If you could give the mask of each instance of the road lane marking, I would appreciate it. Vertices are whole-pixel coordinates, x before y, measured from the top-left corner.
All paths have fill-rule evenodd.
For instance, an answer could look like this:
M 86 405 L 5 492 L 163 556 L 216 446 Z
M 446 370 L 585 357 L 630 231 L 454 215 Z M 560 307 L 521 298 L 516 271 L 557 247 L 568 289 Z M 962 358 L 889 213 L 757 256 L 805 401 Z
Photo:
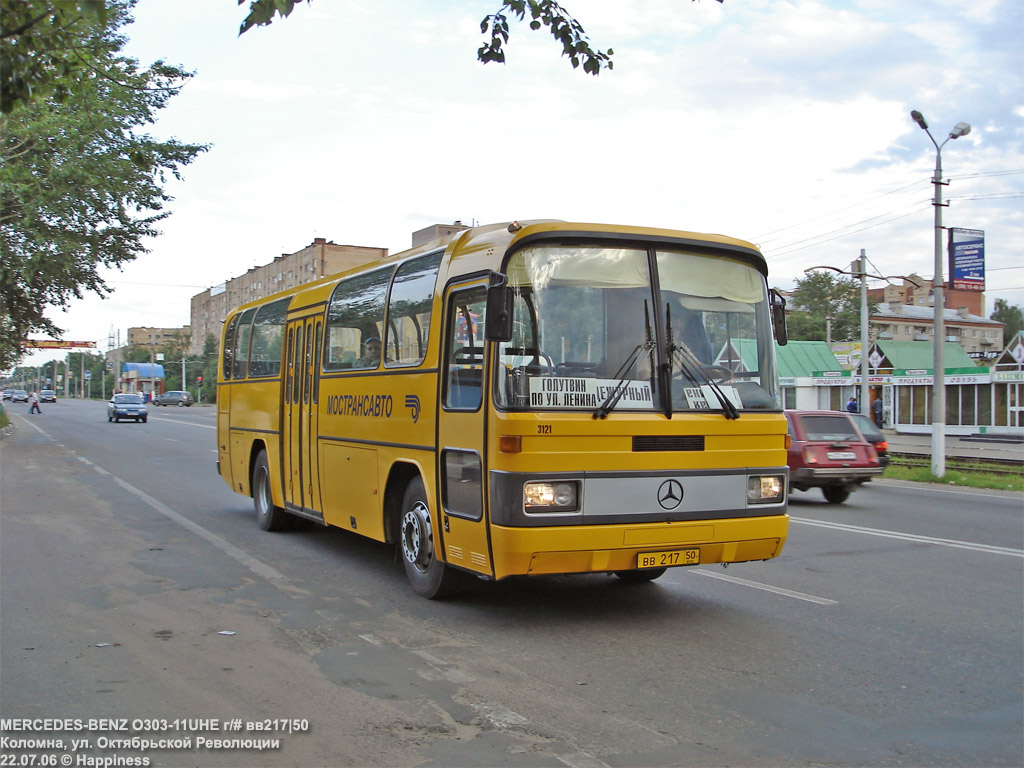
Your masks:
M 153 421 L 162 421 L 182 425 L 186 425 L 209 429 L 216 430 L 216 425 L 208 425 L 175 419 L 167 419 L 167 418 L 150 415 L 149 419 Z
M 689 572 L 739 585 L 745 586 L 821 605 L 835 605 L 839 601 L 786 589 L 766 584 L 719 573 L 714 573 L 700 569 L 694 569 L 687 571 Z
M 952 539 L 946 539 L 898 532 L 839 523 L 826 522 L 790 516 L 790 521 L 801 524 L 863 534 L 947 547 L 964 549 L 992 554 L 1006 555 L 1024 558 L 1024 550 L 976 543 Z
M 565 754 L 554 754 L 555 759 L 567 766 L 569 768 L 610 768 L 609 764 L 606 763 L 594 756 L 581 750 L 578 750 L 571 753 Z
M 881 478 L 874 478 L 870 486 L 860 489 L 866 491 L 875 490 L 879 488 L 909 490 L 917 490 L 926 491 L 938 494 L 961 495 L 976 497 L 1002 499 L 1019 497 L 1020 492 L 1007 490 L 963 488 L 955 489 L 947 486 L 935 484 L 929 484 L 925 487 L 920 483 Z
M 64 445 L 57 443 L 78 460 L 95 470 L 100 475 L 109 477 L 122 488 L 137 497 L 154 510 L 204 539 L 258 575 L 276 583 L 288 582 L 288 578 L 282 573 L 177 512 L 116 475 L 108 471 Z M 53 442 L 57 442 L 53 437 L 32 422 L 27 422 L 41 434 Z

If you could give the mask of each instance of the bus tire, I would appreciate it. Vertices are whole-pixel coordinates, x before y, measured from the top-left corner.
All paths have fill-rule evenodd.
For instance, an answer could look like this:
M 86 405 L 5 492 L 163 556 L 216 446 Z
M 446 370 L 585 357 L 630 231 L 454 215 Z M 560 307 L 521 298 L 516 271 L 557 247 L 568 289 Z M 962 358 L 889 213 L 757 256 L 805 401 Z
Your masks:
M 398 539 L 401 557 L 409 583 L 418 594 L 429 599 L 442 598 L 451 593 L 454 587 L 455 575 L 437 555 L 429 507 L 422 479 L 418 476 L 409 482 L 404 493 L 399 521 Z
M 288 524 L 287 513 L 282 509 L 274 505 L 271 490 L 269 466 L 265 449 L 261 450 L 254 465 L 251 481 L 252 494 L 258 525 L 265 531 L 280 531 L 285 529 Z
M 614 572 L 617 577 L 625 583 L 632 584 L 637 584 L 650 582 L 662 576 L 667 570 L 667 568 L 648 568 L 650 569 L 618 571 Z

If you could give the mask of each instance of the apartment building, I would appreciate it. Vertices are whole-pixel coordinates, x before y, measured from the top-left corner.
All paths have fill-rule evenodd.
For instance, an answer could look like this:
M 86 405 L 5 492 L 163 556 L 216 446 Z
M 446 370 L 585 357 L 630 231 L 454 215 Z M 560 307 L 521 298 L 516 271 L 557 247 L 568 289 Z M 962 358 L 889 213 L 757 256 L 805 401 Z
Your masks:
M 934 342 L 934 303 L 933 282 L 911 274 L 901 285 L 887 285 L 883 288 L 869 290 L 869 297 L 879 302 L 878 310 L 869 317 L 871 341 L 919 341 Z M 1004 349 L 1003 324 L 984 317 L 984 293 L 976 291 L 953 290 L 947 285 L 943 292 L 945 341 L 959 343 L 966 353 L 973 358 L 994 358 Z
M 934 343 L 934 308 L 930 306 L 919 306 L 897 302 L 880 305 L 869 319 L 871 341 L 921 341 Z M 943 314 L 944 324 L 944 333 L 946 341 L 959 343 L 966 353 L 973 358 L 995 358 L 1003 349 L 1003 324 L 969 312 L 965 306 L 954 309 L 945 309 Z
M 315 238 L 311 244 L 294 253 L 281 255 L 268 264 L 251 268 L 243 275 L 236 277 L 192 297 L 190 314 L 192 335 L 189 351 L 193 355 L 201 355 L 208 333 L 219 341 L 223 321 L 229 311 L 241 304 L 316 280 L 349 268 L 387 257 L 389 251 L 385 248 L 336 244 L 323 238 Z
M 153 351 L 168 346 L 184 346 L 190 343 L 191 327 L 187 325 L 179 328 L 130 327 L 127 332 L 127 347 L 139 347 Z

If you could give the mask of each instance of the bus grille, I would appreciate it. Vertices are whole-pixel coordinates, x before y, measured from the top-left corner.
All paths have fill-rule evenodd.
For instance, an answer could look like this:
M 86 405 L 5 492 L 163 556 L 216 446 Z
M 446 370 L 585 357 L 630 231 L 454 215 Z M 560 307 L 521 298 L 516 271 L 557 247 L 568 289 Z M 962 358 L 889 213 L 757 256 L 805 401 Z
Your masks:
M 692 435 L 686 436 L 673 435 L 669 436 L 632 436 L 632 451 L 637 452 L 666 451 L 703 451 L 705 447 L 705 437 L 701 435 Z

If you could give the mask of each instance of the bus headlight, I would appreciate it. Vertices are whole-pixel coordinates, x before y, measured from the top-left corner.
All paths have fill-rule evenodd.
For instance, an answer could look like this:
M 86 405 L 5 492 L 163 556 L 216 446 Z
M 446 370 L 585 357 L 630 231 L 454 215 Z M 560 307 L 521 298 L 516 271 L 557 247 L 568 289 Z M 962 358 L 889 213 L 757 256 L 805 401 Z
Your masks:
M 747 484 L 747 501 L 752 504 L 760 504 L 777 503 L 782 501 L 785 493 L 785 477 L 780 475 L 766 475 L 764 476 L 749 476 Z
M 524 485 L 524 504 L 526 513 L 553 512 L 571 512 L 578 510 L 578 499 L 577 484 L 573 482 L 529 482 Z

